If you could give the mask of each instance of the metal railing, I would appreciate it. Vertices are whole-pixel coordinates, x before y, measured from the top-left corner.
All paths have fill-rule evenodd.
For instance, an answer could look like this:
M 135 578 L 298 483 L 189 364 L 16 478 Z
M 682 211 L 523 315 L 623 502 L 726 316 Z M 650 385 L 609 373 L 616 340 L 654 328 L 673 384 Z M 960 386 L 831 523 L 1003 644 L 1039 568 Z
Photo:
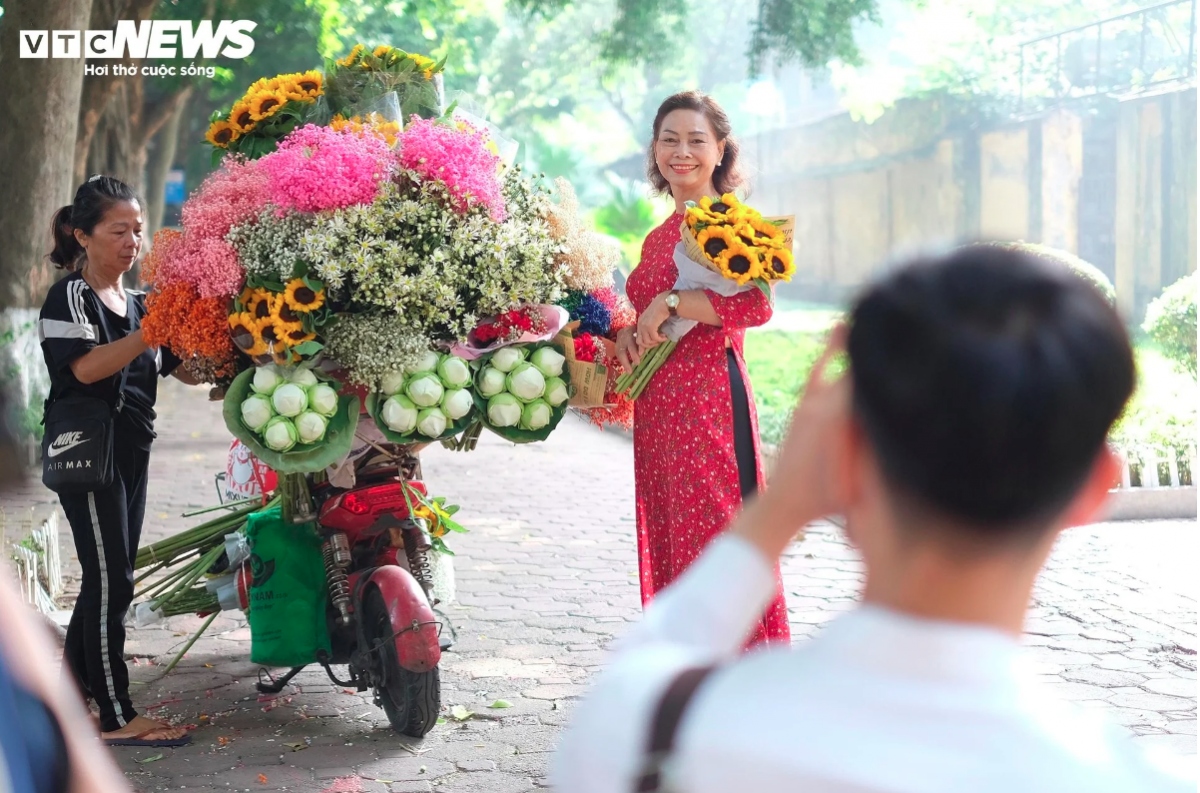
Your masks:
M 1168 83 L 1193 79 L 1196 75 L 1196 0 L 1171 0 L 1031 40 L 1019 45 L 1019 105 L 1023 111 L 1033 104 L 1044 106 L 1067 100 L 1154 87 Z

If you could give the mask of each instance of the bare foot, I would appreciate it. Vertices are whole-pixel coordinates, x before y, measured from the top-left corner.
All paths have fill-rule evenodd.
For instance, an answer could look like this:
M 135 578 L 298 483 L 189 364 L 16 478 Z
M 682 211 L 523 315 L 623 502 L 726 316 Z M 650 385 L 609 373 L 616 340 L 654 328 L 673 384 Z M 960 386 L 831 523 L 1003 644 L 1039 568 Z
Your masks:
M 173 726 L 139 715 L 118 730 L 100 733 L 103 739 L 110 739 L 131 738 L 140 736 L 148 740 L 175 740 L 183 737 L 188 732 L 186 728 Z

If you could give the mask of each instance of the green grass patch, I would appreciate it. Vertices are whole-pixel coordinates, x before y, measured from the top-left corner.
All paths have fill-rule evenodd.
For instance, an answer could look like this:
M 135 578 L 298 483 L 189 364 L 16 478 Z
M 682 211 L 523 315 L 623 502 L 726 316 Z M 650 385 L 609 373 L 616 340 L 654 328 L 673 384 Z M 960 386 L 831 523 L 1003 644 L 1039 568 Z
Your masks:
M 793 410 L 811 369 L 824 347 L 826 333 L 822 332 L 776 331 L 758 331 L 747 333 L 745 343 L 745 357 L 758 412 L 761 439 L 763 443 L 776 444 L 784 437 Z

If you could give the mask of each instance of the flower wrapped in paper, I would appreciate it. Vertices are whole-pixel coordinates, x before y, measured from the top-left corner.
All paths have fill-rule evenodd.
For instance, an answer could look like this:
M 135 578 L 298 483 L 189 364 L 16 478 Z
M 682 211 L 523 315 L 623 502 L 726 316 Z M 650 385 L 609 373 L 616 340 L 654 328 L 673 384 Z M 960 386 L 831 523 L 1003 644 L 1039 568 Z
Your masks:
M 678 272 L 674 290 L 707 290 L 725 298 L 756 287 L 773 299 L 772 283 L 789 280 L 795 271 L 791 248 L 791 234 L 794 218 L 765 218 L 757 211 L 741 202 L 731 193 L 718 198 L 706 197 L 699 202 L 688 202 L 681 228 L 681 241 L 676 246 L 673 256 Z M 617 390 L 632 400 L 636 399 L 682 338 L 697 325 L 697 321 L 672 316 L 662 325 L 661 332 L 669 340 L 653 348 L 631 371 L 624 374 L 617 380 Z

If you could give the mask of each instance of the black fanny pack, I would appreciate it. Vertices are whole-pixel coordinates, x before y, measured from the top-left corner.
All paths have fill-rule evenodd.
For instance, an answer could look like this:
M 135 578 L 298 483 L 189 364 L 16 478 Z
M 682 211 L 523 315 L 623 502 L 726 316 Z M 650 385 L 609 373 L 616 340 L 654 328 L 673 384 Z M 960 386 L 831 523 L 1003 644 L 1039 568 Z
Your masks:
M 60 494 L 74 494 L 103 490 L 112 484 L 114 472 L 113 456 L 114 420 L 124 406 L 126 382 L 129 370 L 128 365 L 122 372 L 115 406 L 101 398 L 78 394 L 68 394 L 48 403 L 43 421 L 45 430 L 42 442 L 42 482 L 49 489 Z

